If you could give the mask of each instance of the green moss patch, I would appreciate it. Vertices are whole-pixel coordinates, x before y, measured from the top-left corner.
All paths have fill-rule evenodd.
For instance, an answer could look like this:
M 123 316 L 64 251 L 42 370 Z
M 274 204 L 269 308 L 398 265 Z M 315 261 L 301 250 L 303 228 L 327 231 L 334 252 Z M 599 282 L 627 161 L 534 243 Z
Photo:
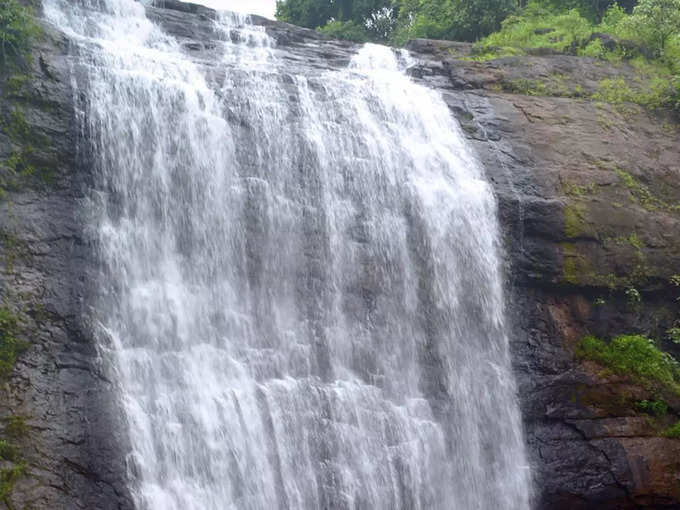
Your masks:
M 634 381 L 651 390 L 659 389 L 673 392 L 680 396 L 680 365 L 673 357 L 657 348 L 652 340 L 640 335 L 624 335 L 615 338 L 608 343 L 593 336 L 588 336 L 582 339 L 575 348 L 576 355 L 580 358 L 594 361 L 616 374 L 630 376 Z
M 33 9 L 20 3 L 16 0 L 0 0 L 0 62 L 5 66 L 25 65 L 30 58 L 30 47 L 32 40 L 40 34 L 40 26 L 36 23 Z
M 583 206 L 576 204 L 566 204 L 563 211 L 564 215 L 565 229 L 565 234 L 567 238 L 576 238 L 584 233 L 586 226 L 584 215 Z

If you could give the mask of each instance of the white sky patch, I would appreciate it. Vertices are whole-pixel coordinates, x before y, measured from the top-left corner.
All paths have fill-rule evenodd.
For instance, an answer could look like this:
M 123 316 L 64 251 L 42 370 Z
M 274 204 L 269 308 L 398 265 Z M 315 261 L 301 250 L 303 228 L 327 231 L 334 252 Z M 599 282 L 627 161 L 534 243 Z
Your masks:
M 218 10 L 227 10 L 251 14 L 255 14 L 273 19 L 276 6 L 276 0 L 187 0 L 196 3 Z

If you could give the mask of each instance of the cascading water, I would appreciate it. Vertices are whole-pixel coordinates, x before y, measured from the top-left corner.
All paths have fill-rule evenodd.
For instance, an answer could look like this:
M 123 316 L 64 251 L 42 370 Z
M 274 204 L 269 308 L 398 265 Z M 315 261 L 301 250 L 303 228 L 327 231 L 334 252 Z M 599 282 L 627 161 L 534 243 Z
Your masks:
M 224 57 L 212 79 L 183 53 L 179 43 L 146 18 L 144 6 L 132 0 L 45 0 L 45 15 L 74 41 L 74 83 L 81 99 L 83 147 L 93 161 L 94 186 L 88 206 L 101 269 L 92 315 L 101 325 L 101 348 L 111 360 L 129 430 L 131 490 L 138 508 L 159 510 L 266 509 L 407 509 L 516 510 L 529 508 L 529 477 L 505 334 L 495 200 L 471 151 L 439 94 L 412 82 L 403 71 L 409 56 L 378 46 L 365 46 L 344 70 L 290 74 L 266 33 L 243 17 L 222 15 L 214 27 L 224 41 Z

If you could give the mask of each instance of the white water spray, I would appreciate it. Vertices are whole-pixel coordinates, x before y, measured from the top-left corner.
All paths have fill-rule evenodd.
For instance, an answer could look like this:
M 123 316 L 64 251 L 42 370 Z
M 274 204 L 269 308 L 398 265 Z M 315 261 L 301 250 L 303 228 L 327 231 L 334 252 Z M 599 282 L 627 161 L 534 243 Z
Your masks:
M 242 16 L 222 15 L 214 30 L 224 40 L 223 77 L 216 85 L 182 51 L 178 43 L 147 19 L 142 5 L 132 0 L 45 0 L 45 15 L 75 42 L 74 78 L 83 98 L 83 149 L 93 155 L 95 182 L 89 207 L 101 265 L 94 315 L 101 325 L 101 343 L 120 387 L 121 405 L 129 424 L 131 489 L 138 508 L 160 510 L 289 509 L 412 509 L 516 510 L 529 508 L 529 477 L 506 339 L 495 200 L 477 161 L 439 94 L 412 82 L 403 72 L 409 56 L 378 46 L 366 45 L 344 70 L 290 74 L 269 36 Z

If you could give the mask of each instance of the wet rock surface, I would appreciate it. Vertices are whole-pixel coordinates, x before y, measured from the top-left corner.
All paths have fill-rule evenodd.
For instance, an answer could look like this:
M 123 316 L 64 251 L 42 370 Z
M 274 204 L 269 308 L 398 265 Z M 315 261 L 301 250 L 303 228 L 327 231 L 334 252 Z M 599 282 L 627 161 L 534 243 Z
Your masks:
M 8 85 L 6 70 L 2 72 L 2 100 L 0 107 L 5 137 L 0 137 L 0 159 L 5 161 L 24 146 L 34 142 L 30 159 L 35 169 L 7 187 L 0 202 L 0 299 L 19 318 L 21 339 L 28 342 L 29 348 L 19 359 L 10 379 L 1 385 L 0 418 L 4 421 L 19 415 L 25 422 L 26 430 L 16 442 L 19 453 L 26 465 L 25 474 L 17 480 L 9 500 L 13 508 L 56 509 L 106 509 L 129 508 L 121 447 L 124 441 L 111 381 L 106 376 L 102 361 L 86 320 L 91 251 L 79 212 L 89 178 L 77 155 L 73 95 L 67 61 L 68 41 L 51 27 L 45 27 L 42 39 L 34 49 L 30 68 L 13 74 L 28 77 L 19 87 Z M 18 140 L 8 136 L 12 118 L 21 115 L 30 130 L 30 140 Z
M 509 310 L 515 326 L 511 336 L 526 431 L 535 474 L 537 509 L 677 508 L 680 504 L 680 441 L 659 436 L 659 427 L 637 412 L 630 402 L 650 397 L 649 392 L 624 378 L 603 374 L 601 367 L 576 360 L 573 347 L 586 333 L 606 337 L 638 332 L 662 339 L 678 317 L 677 291 L 668 280 L 680 271 L 680 131 L 678 119 L 666 111 L 650 112 L 634 105 L 612 105 L 584 99 L 603 80 L 632 70 L 570 56 L 515 57 L 482 63 L 463 60 L 471 50 L 463 44 L 419 40 L 409 46 L 416 63 L 409 70 L 413 78 L 441 91 L 480 157 L 497 192 L 506 237 Z M 32 344 L 3 390 L 0 413 L 26 415 L 29 433 L 21 442 L 29 474 L 18 481 L 11 500 L 16 508 L 132 508 L 125 482 L 125 427 L 116 411 L 114 387 L 87 323 L 92 246 L 79 205 L 86 197 L 89 180 L 88 163 L 78 151 L 75 115 L 68 62 L 69 42 L 52 27 L 46 27 L 47 36 L 34 50 L 33 74 L 26 89 L 2 103 L 4 117 L 19 104 L 29 125 L 50 140 L 38 149 L 39 166 L 50 169 L 50 180 L 28 180 L 0 200 L 1 295 L 22 317 L 22 336 Z M 186 52 L 219 84 L 225 71 L 217 66 L 223 34 L 215 29 L 214 10 L 167 0 L 146 8 L 148 16 L 177 38 Z M 276 49 L 290 74 L 316 74 L 347 65 L 358 46 L 328 39 L 316 32 L 254 17 L 276 41 Z M 524 94 L 517 80 L 537 80 L 550 85 L 540 96 Z M 0 158 L 9 158 L 13 146 L 5 130 L 0 128 Z M 633 287 L 641 293 L 641 303 L 631 306 L 624 292 Z M 665 339 L 660 345 L 673 353 L 677 348 Z M 670 401 L 673 419 L 680 407 Z

